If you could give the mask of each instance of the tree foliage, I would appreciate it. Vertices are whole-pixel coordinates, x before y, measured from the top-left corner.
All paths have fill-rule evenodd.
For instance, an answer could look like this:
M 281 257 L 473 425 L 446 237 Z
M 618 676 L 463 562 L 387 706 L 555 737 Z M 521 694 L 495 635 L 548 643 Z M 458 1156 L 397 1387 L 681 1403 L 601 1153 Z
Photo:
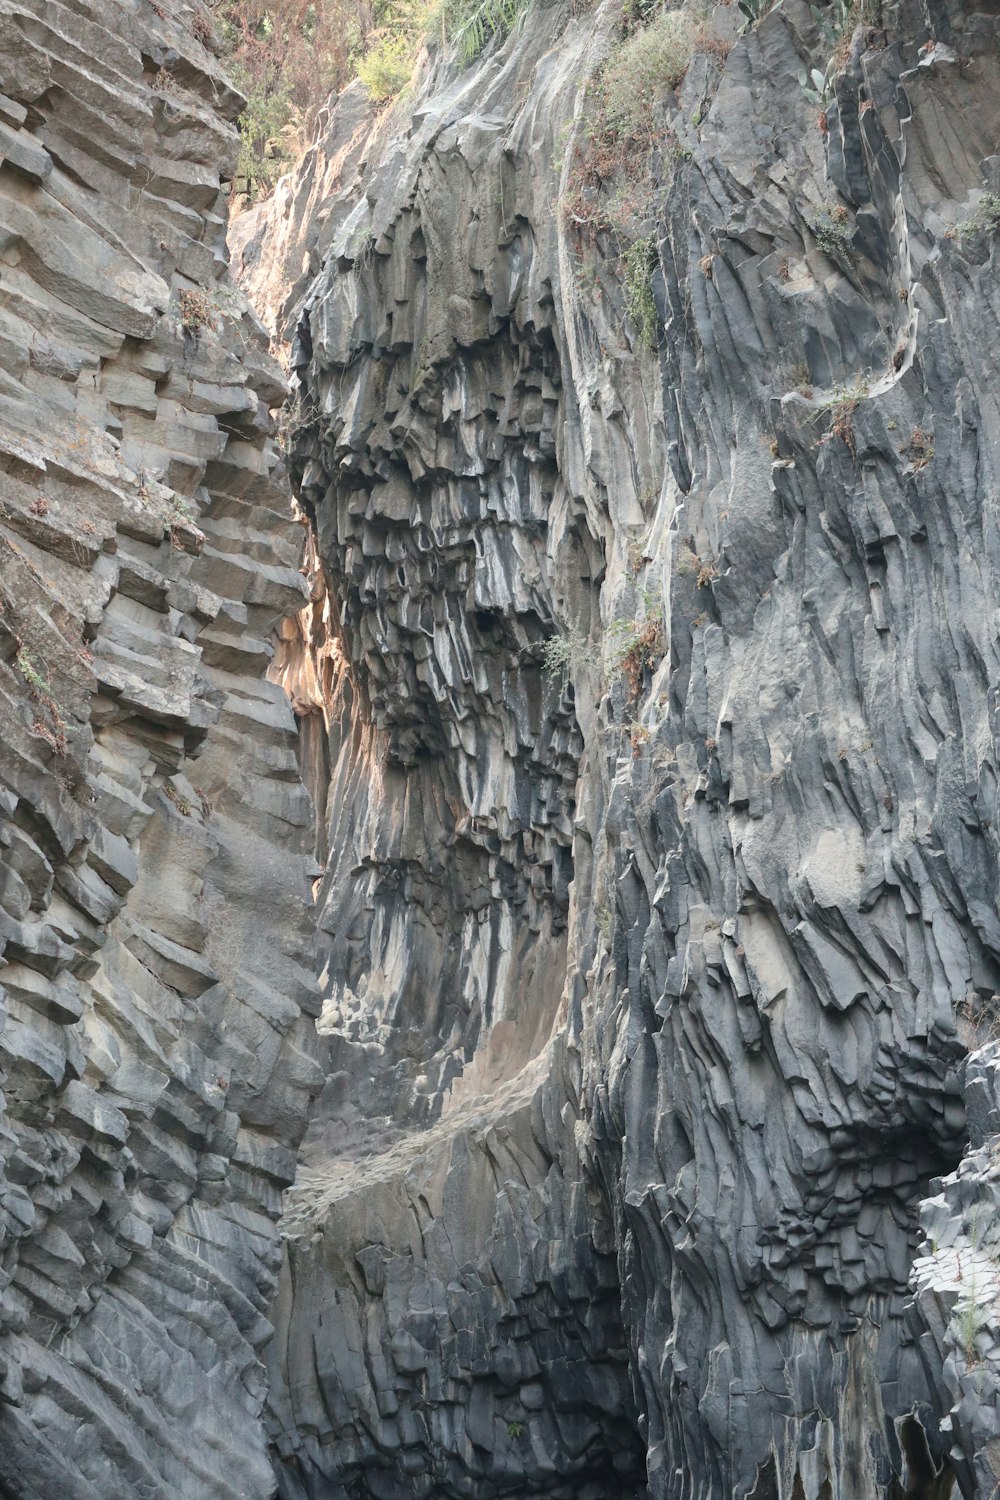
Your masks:
M 240 123 L 242 142 L 236 190 L 251 199 L 269 190 L 303 143 L 332 92 L 342 87 L 352 75 L 351 54 L 372 24 L 371 4 L 364 0 L 217 0 L 216 15 L 229 55 L 228 69 L 248 100 Z

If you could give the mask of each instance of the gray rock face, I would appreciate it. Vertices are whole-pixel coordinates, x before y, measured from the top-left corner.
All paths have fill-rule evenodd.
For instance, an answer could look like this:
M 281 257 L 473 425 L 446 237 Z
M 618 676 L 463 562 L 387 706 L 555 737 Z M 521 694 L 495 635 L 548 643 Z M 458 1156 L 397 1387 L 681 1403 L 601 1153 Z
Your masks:
M 617 34 L 615 9 L 539 4 L 470 70 L 429 54 L 407 99 L 375 116 L 356 88 L 337 101 L 299 172 L 232 236 L 242 277 L 300 379 L 288 437 L 306 541 L 306 585 L 268 410 L 285 392 L 259 323 L 227 279 L 220 183 L 233 159 L 238 104 L 189 5 L 0 0 L 0 986 L 0 1492 L 24 1500 L 284 1499 L 883 1500 L 991 1497 L 999 1479 L 997 826 L 997 252 L 1000 20 L 958 7 L 889 6 L 848 40 L 821 129 L 796 80 L 825 50 L 809 7 L 786 0 L 731 47 L 708 45 L 663 104 L 656 252 L 657 349 L 631 328 L 611 246 L 586 244 L 562 209 L 586 128 L 588 85 Z
M 366 123 L 353 95 L 335 110 L 306 167 L 240 241 L 246 283 L 280 335 L 292 324 L 304 255 L 324 258 L 297 325 L 294 479 L 313 532 L 313 603 L 285 632 L 274 670 L 304 717 L 304 765 L 325 816 L 320 928 L 328 1081 L 303 1149 L 272 1359 L 272 1417 L 283 1497 L 567 1495 L 642 1487 L 659 1500 L 729 1495 L 840 1500 L 933 1496 L 991 1494 L 992 1387 L 963 1372 L 938 1273 L 918 1251 L 918 1206 L 953 1229 L 974 1200 L 996 1213 L 985 1145 L 957 1168 L 982 1095 L 964 1015 L 990 1012 L 998 981 L 996 788 L 996 243 L 986 190 L 997 185 L 997 19 L 955 7 L 892 6 L 853 35 L 821 128 L 796 79 L 824 50 L 808 7 L 786 0 L 719 61 L 698 57 L 663 117 L 671 164 L 653 285 L 663 325 L 655 359 L 629 330 L 612 264 L 584 249 L 561 213 L 587 81 L 607 49 L 614 15 L 537 7 L 514 38 L 462 76 L 431 60 L 413 101 Z M 328 196 L 318 226 L 309 206 L 321 181 Z
M 269 410 L 285 390 L 257 322 L 227 278 L 220 178 L 234 162 L 238 104 L 187 5 L 4 0 L 0 5 L 0 501 L 0 1018 L 0 1492 L 20 1500 L 215 1500 L 269 1496 L 273 1487 L 259 1415 L 265 1388 L 261 1360 L 279 1257 L 275 1223 L 319 1071 L 316 1064 L 308 877 L 312 813 L 296 769 L 294 723 L 284 694 L 263 680 L 273 623 L 302 603 L 297 540 L 274 469 Z

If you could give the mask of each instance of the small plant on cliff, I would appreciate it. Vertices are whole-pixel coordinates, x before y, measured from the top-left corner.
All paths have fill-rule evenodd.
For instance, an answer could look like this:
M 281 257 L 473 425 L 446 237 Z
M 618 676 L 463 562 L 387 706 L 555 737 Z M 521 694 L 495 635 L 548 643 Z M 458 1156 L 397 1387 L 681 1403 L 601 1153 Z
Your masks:
M 817 109 L 817 124 L 822 134 L 827 134 L 827 109 L 834 95 L 834 77 L 836 70 L 835 64 L 830 62 L 824 70 L 812 68 L 808 74 L 803 69 L 798 76 L 801 89 L 805 99 Z
M 913 471 L 918 471 L 924 468 L 933 460 L 935 451 L 932 435 L 920 427 L 915 427 L 912 432 L 907 442 L 900 451 L 901 456 L 906 459 Z
M 981 233 L 993 233 L 1000 229 L 1000 194 L 993 192 L 984 192 L 975 215 L 958 223 L 950 230 L 946 232 L 946 238 L 960 241 Z
M 593 644 L 578 628 L 573 628 L 564 635 L 554 635 L 542 643 L 540 654 L 544 670 L 551 677 L 558 677 L 566 681 L 572 672 L 586 666 L 595 666 L 599 657 Z
M 851 24 L 855 9 L 854 0 L 832 0 L 824 9 L 811 3 L 810 10 L 822 39 L 828 48 L 833 48 L 838 44 Z
M 814 421 L 828 414 L 830 418 L 830 424 L 825 434 L 819 441 L 820 446 L 838 439 L 848 447 L 852 457 L 856 457 L 856 446 L 853 427 L 853 418 L 861 402 L 869 397 L 871 386 L 870 376 L 864 375 L 852 386 L 842 385 L 837 387 L 831 397 L 821 403 L 817 410 Z
M 641 342 L 652 350 L 657 345 L 658 315 L 653 291 L 652 278 L 657 262 L 656 248 L 652 237 L 648 236 L 637 240 L 622 253 L 620 260 L 623 276 L 625 310 L 628 318 L 639 335 Z
M 821 38 L 828 51 L 832 52 L 832 61 L 839 67 L 845 66 L 849 58 L 851 41 L 856 27 L 860 25 L 872 25 L 877 21 L 881 8 L 881 0 L 829 0 L 825 6 L 811 4 L 810 9 Z
M 174 805 L 182 816 L 189 817 L 193 810 L 193 805 L 190 800 L 174 786 L 172 782 L 168 780 L 164 784 L 162 788 L 163 795 Z
M 842 205 L 836 205 L 820 212 L 812 222 L 811 227 L 817 243 L 826 254 L 839 262 L 849 262 L 853 256 L 850 227 L 850 216 L 848 210 Z
M 979 1363 L 979 1353 L 976 1347 L 976 1337 L 985 1320 L 986 1310 L 981 1302 L 977 1258 L 978 1245 L 972 1236 L 972 1268 L 964 1293 L 957 1303 L 955 1311 L 959 1341 L 966 1366 L 970 1368 Z M 960 1252 L 957 1252 L 958 1279 L 964 1283 L 965 1279 Z
M 653 671 L 663 655 L 663 637 L 660 621 L 648 619 L 634 622 L 616 622 L 611 631 L 613 643 L 609 665 L 611 672 L 624 678 L 628 697 L 631 702 L 639 697 L 646 672 Z
M 741 33 L 745 33 L 758 24 L 773 7 L 775 0 L 738 0 L 738 8 L 745 18 L 740 28 Z
M 523 1434 L 525 1429 L 523 1423 L 519 1421 L 511 1421 L 507 1423 L 507 1431 L 509 1436 L 513 1439 L 519 1439 Z
M 65 719 L 49 681 L 38 661 L 23 644 L 18 647 L 15 662 L 32 698 L 48 717 L 47 721 L 41 716 L 35 719 L 31 731 L 47 741 L 58 754 L 66 754 Z
M 200 289 L 188 289 L 178 292 L 178 305 L 180 325 L 184 332 L 197 339 L 203 330 L 213 325 L 215 310 L 208 294 Z
M 675 566 L 677 574 L 682 577 L 693 578 L 698 589 L 705 589 L 720 576 L 719 567 L 710 559 L 705 559 L 694 551 L 693 538 L 688 543 L 680 548 L 677 553 Z
M 597 929 L 609 944 L 614 932 L 615 912 L 613 906 L 608 903 L 595 905 L 594 912 Z

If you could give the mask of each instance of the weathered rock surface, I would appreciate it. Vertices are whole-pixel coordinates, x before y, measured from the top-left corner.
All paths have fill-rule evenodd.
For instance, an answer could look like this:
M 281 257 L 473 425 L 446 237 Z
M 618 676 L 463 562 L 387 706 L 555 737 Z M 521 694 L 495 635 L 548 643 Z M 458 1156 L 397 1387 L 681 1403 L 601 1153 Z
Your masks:
M 304 720 L 303 764 L 323 819 L 320 945 L 328 1081 L 303 1149 L 270 1369 L 280 1494 L 290 1497 L 650 1494 L 657 1499 L 935 1497 L 992 1493 L 994 1333 L 979 1331 L 977 1368 L 963 1366 L 939 1268 L 917 1261 L 919 1207 L 959 1235 L 975 1202 L 996 1214 L 991 1148 L 979 1143 L 947 1185 L 967 1144 L 964 1015 L 997 1005 L 997 623 L 996 240 L 982 195 L 996 186 L 1000 53 L 993 9 L 893 4 L 852 36 L 821 131 L 797 75 L 826 57 L 810 8 L 784 0 L 727 55 L 698 57 L 662 119 L 670 173 L 653 280 L 663 326 L 655 358 L 628 328 L 613 265 L 584 247 L 560 214 L 587 84 L 615 32 L 613 10 L 535 6 L 517 35 L 464 74 L 429 59 L 410 99 L 372 124 L 352 94 L 334 109 L 304 170 L 240 236 L 241 273 L 278 336 L 288 335 L 307 271 L 323 260 L 296 327 L 293 476 L 312 534 L 313 603 L 286 627 L 274 669 Z
M 296 769 L 294 723 L 284 694 L 264 680 L 273 625 L 302 602 L 298 531 L 288 523 L 284 486 L 273 480 L 272 406 L 285 390 L 259 325 L 227 277 L 221 180 L 235 159 L 237 96 L 224 80 L 199 11 L 171 0 L 1 0 L 0 19 L 0 992 L 0 1492 L 17 1500 L 263 1500 L 273 1489 L 259 1413 L 265 1390 L 261 1360 L 279 1256 L 275 1223 L 318 1074 L 315 1051 L 308 853 L 313 815 Z

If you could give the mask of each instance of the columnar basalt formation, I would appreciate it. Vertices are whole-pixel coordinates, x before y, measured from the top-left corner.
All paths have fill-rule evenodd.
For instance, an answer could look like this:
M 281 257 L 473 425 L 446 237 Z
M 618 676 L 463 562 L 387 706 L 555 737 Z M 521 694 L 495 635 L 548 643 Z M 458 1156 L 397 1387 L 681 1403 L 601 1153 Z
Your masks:
M 304 167 L 240 243 L 244 276 L 280 337 L 295 332 L 294 480 L 317 550 L 313 612 L 287 628 L 279 670 L 313 720 L 309 765 L 331 845 L 319 903 L 329 1078 L 303 1151 L 273 1357 L 273 1420 L 282 1496 L 580 1494 L 634 1485 L 655 1497 L 924 1497 L 989 1493 L 993 1349 L 988 1306 L 959 1360 L 961 1310 L 926 1244 L 911 1285 L 920 1214 L 957 1226 L 994 1168 L 983 1143 L 936 1196 L 965 1151 L 967 1084 L 999 990 L 995 733 L 998 440 L 994 429 L 1000 48 L 992 12 L 888 3 L 844 34 L 821 118 L 798 81 L 833 50 L 807 5 L 785 0 L 747 33 L 704 49 L 664 101 L 656 294 L 662 327 L 655 357 L 628 324 L 609 245 L 586 245 L 560 205 L 585 138 L 586 86 L 615 37 L 616 12 L 541 5 L 470 70 L 426 59 L 411 96 L 373 122 L 345 95 Z M 319 181 L 329 194 L 318 226 L 307 209 Z M 304 298 L 301 267 L 323 261 Z
M 955 4 L 865 6 L 833 47 L 840 11 L 783 0 L 753 26 L 719 6 L 656 116 L 650 283 L 576 212 L 601 63 L 621 38 L 620 7 L 536 3 L 468 68 L 434 41 L 401 100 L 378 112 L 357 84 L 333 103 L 303 164 L 231 239 L 263 326 L 228 279 L 222 182 L 233 165 L 239 100 L 219 69 L 207 13 L 180 0 L 0 0 L 0 1000 L 0 1493 L 18 1500 L 363 1500 L 609 1500 L 948 1500 L 991 1500 L 1000 1476 L 997 691 L 1000 16 Z M 267 333 L 299 386 L 283 424 L 300 524 L 292 521 L 270 413 L 286 391 Z M 799 82 L 835 55 L 819 103 Z M 656 347 L 631 318 L 654 297 Z
M 639 489 L 653 487 L 649 453 L 658 400 L 642 395 L 656 364 L 622 346 L 614 368 L 582 327 L 576 357 L 567 356 L 552 276 L 562 248 L 548 164 L 603 44 L 590 16 L 567 35 L 563 12 L 539 13 L 509 54 L 433 96 L 401 150 L 389 119 L 361 118 L 353 90 L 331 116 L 325 162 L 316 149 L 303 167 L 303 195 L 338 171 L 344 185 L 321 230 L 327 266 L 310 293 L 293 358 L 308 387 L 290 425 L 297 494 L 316 535 L 315 599 L 285 640 L 273 667 L 305 720 L 304 746 L 314 744 L 319 710 L 329 731 L 328 770 L 312 748 L 302 756 L 321 803 L 326 777 L 329 854 L 319 897 L 323 1033 L 329 1033 L 329 1080 L 311 1127 L 286 1224 L 292 1240 L 271 1369 L 281 1493 L 473 1494 L 499 1492 L 594 1497 L 644 1488 L 608 1209 L 581 1175 L 576 1137 L 582 1103 L 579 1043 L 564 1034 L 570 875 L 582 733 L 568 666 L 546 665 L 545 646 L 569 615 L 583 656 L 597 655 L 603 520 L 610 490 L 637 524 Z M 301 247 L 286 226 L 310 222 L 286 189 L 261 241 L 238 229 L 241 262 L 264 312 L 281 306 L 270 281 L 284 251 L 301 265 Z M 574 499 L 563 474 L 568 449 L 581 476 L 590 466 L 589 498 Z M 514 119 L 509 104 L 519 91 L 530 97 Z M 534 73 L 545 72 L 547 91 L 529 92 Z
M 172 0 L 4 0 L 0 5 L 0 914 L 3 1104 L 0 1125 L 0 1492 L 17 1500 L 215 1500 L 269 1496 L 273 1487 L 258 1413 L 265 1393 L 261 1360 L 279 1255 L 275 1223 L 318 1074 L 312 1016 L 311 807 L 297 775 L 294 722 L 283 693 L 264 679 L 273 625 L 302 602 L 298 535 L 275 477 L 270 408 L 285 388 L 256 319 L 227 277 L 221 180 L 235 162 L 238 97 L 223 78 L 202 12 Z

